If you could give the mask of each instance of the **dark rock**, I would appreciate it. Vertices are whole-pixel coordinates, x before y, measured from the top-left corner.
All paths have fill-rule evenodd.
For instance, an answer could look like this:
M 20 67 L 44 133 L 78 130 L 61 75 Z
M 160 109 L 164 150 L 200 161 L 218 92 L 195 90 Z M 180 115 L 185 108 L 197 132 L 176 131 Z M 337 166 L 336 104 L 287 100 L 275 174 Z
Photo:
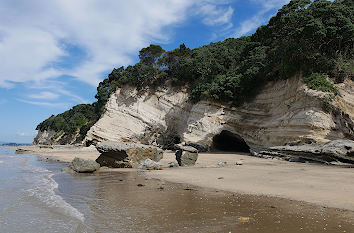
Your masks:
M 199 143 L 191 142 L 186 142 L 185 144 L 186 146 L 190 146 L 195 148 L 199 151 L 197 152 L 206 152 L 210 151 L 210 148 L 207 146 Z
M 286 160 L 293 162 L 304 162 L 308 161 L 313 162 L 330 163 L 335 162 L 354 163 L 354 141 L 350 140 L 334 140 L 326 143 L 316 142 L 318 143 L 310 142 L 300 143 L 283 146 L 278 146 L 266 148 L 258 149 L 256 152 L 254 148 L 251 152 L 252 155 L 259 157 L 267 158 L 271 158 L 275 156 L 284 158 Z
M 133 167 L 131 162 L 130 161 L 125 159 L 121 160 L 120 160 L 121 158 L 120 157 L 116 158 L 110 156 L 106 154 L 101 154 L 96 160 L 96 162 L 103 166 L 114 168 L 131 168 Z
M 25 149 L 19 148 L 15 150 L 15 153 L 18 154 L 27 153 L 31 151 Z
M 163 156 L 163 151 L 156 147 L 139 144 L 120 142 L 107 141 L 101 143 L 96 146 L 97 149 L 101 154 L 96 161 L 102 166 L 115 167 L 135 167 L 139 166 L 139 164 L 147 159 L 150 159 L 156 162 L 160 161 Z

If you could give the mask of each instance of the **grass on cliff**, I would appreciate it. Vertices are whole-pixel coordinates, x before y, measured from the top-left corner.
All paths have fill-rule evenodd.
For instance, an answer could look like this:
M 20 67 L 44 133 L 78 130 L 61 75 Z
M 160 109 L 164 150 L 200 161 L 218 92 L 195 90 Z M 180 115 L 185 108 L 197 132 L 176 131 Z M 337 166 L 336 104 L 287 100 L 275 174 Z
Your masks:
M 296 74 L 302 73 L 309 88 L 327 92 L 338 93 L 329 77 L 337 81 L 342 81 L 348 77 L 354 78 L 353 64 L 354 58 L 354 0 L 337 0 L 333 1 L 321 0 L 312 1 L 308 0 L 293 0 L 281 8 L 275 16 L 271 18 L 268 24 L 259 28 L 252 36 L 235 39 L 231 38 L 194 49 L 190 49 L 183 44 L 171 51 L 165 51 L 158 45 L 152 45 L 139 51 L 140 62 L 132 66 L 116 68 L 97 87 L 96 102 L 85 107 L 74 108 L 62 114 L 51 117 L 40 124 L 37 129 L 41 130 L 50 129 L 57 131 L 63 130 L 66 135 L 73 135 L 78 132 L 82 139 L 91 125 L 97 121 L 104 111 L 104 107 L 110 95 L 116 88 L 131 85 L 142 91 L 148 88 L 159 87 L 168 81 L 171 85 L 188 87 L 192 101 L 207 99 L 225 103 L 235 106 L 242 104 L 261 90 L 263 84 L 271 80 L 287 79 Z

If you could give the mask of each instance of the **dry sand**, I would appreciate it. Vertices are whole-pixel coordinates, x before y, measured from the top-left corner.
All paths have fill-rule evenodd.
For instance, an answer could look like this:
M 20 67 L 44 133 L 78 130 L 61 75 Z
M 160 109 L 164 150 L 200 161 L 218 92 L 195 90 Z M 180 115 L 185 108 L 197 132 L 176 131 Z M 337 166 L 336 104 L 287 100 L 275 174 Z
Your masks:
M 354 169 L 314 164 L 291 163 L 286 161 L 263 159 L 250 156 L 246 154 L 224 153 L 200 153 L 196 166 L 192 167 L 166 168 L 158 171 L 147 171 L 146 174 L 149 177 L 177 183 L 181 183 L 203 187 L 245 194 L 262 195 L 277 197 L 306 202 L 323 206 L 350 210 L 354 212 Z M 100 154 L 94 149 L 69 147 L 54 147 L 54 149 L 42 149 L 33 146 L 25 148 L 32 150 L 32 154 L 50 157 L 66 162 L 70 161 L 75 157 L 91 159 L 96 159 Z M 159 162 L 166 167 L 168 162 L 175 161 L 173 152 L 164 152 L 164 158 Z M 226 162 L 226 167 L 221 167 L 217 166 L 219 162 Z M 238 161 L 242 161 L 243 165 L 234 165 Z M 122 169 L 114 169 L 118 171 L 122 171 Z M 125 169 L 126 172 L 132 169 Z

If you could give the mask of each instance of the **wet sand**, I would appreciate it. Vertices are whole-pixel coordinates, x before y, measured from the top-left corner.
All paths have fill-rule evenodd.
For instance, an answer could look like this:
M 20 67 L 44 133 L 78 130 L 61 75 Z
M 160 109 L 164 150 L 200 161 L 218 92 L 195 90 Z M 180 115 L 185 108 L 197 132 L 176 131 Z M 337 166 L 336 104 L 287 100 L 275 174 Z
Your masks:
M 354 228 L 354 212 L 321 207 L 284 199 L 238 194 L 211 189 L 207 189 L 184 184 L 177 184 L 154 179 L 147 179 L 144 172 L 128 172 L 106 171 L 91 175 L 79 174 L 73 176 L 64 173 L 55 177 L 59 184 L 58 193 L 72 205 L 86 215 L 85 226 L 93 232 L 201 232 L 261 232 L 265 233 L 282 232 L 294 233 L 299 232 L 352 232 Z M 78 198 L 85 202 L 80 205 Z
M 200 187 L 216 189 L 235 193 L 284 198 L 291 200 L 303 201 L 321 206 L 343 209 L 354 211 L 354 169 L 314 164 L 310 164 L 292 163 L 284 161 L 263 159 L 250 156 L 246 154 L 224 153 L 200 153 L 196 166 L 185 168 L 167 168 L 168 162 L 175 161 L 174 153 L 165 151 L 163 160 L 160 161 L 165 168 L 159 171 L 145 171 L 145 176 L 171 182 L 192 185 Z M 33 147 L 27 147 L 32 149 L 34 153 L 45 157 L 58 159 L 59 161 L 69 162 L 75 157 L 94 159 L 98 157 L 99 153 L 93 149 L 69 149 L 65 147 L 52 149 L 40 149 Z M 113 169 L 114 171 L 123 172 L 134 171 L 131 169 Z M 226 162 L 226 167 L 219 167 L 217 162 Z M 243 165 L 239 166 L 234 164 L 238 161 L 242 161 Z

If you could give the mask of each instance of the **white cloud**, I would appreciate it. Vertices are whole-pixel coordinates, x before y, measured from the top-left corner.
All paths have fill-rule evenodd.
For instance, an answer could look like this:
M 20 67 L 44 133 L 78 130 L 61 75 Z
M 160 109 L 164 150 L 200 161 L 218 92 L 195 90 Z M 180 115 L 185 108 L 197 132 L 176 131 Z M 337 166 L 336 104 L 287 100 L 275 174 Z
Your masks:
M 18 101 L 29 104 L 33 105 L 49 107 L 58 108 L 66 109 L 70 107 L 71 105 L 70 103 L 58 102 L 48 102 L 38 101 L 34 101 L 22 99 L 17 99 Z
M 150 41 L 163 41 L 169 38 L 164 31 L 165 27 L 184 21 L 186 10 L 195 3 L 188 0 L 153 0 L 147 1 L 133 0 L 127 1 L 107 0 L 103 2 L 98 0 L 53 0 L 49 1 L 43 0 L 19 0 L 17 1 L 0 1 L 0 87 L 10 87 L 15 82 L 40 81 L 65 75 L 72 75 L 82 81 L 95 85 L 103 78 L 101 74 L 119 65 L 126 65 L 132 62 L 131 57 L 140 48 L 148 45 Z M 85 51 L 86 57 L 83 63 L 70 69 L 59 68 L 54 64 L 67 58 L 68 52 L 65 48 L 67 43 L 80 47 Z
M 66 96 L 71 97 L 71 99 L 75 102 L 79 104 L 88 104 L 89 102 L 89 101 L 69 91 L 61 88 L 57 89 L 57 92 L 61 94 Z
M 103 1 L 95 0 L 30 0 L 20 0 L 14 1 L 0 1 L 0 87 L 12 87 L 18 82 L 33 82 L 38 85 L 63 75 L 69 75 L 94 86 L 104 78 L 104 73 L 118 66 L 131 64 L 139 49 L 147 46 L 151 42 L 156 43 L 167 42 L 171 37 L 170 30 L 166 30 L 182 22 L 191 15 L 196 15 L 208 26 L 217 26 L 214 37 L 221 34 L 223 35 L 233 28 L 232 17 L 235 11 L 229 4 L 237 0 L 134 0 L 107 0 Z M 242 23 L 235 36 L 247 34 L 266 21 L 266 14 L 269 10 L 280 6 L 289 1 L 283 0 L 248 0 L 263 8 L 253 18 Z M 84 58 L 79 64 L 74 64 L 68 69 L 57 64 L 70 58 L 69 46 L 74 46 L 83 50 Z M 72 95 L 78 102 L 81 97 Z
M 212 4 L 202 4 L 200 8 L 199 13 L 203 15 L 204 16 L 203 23 L 209 26 L 214 26 L 218 25 L 231 24 L 231 21 L 234 10 L 231 6 L 225 6 L 223 5 L 219 6 Z
M 258 12 L 250 18 L 243 21 L 240 25 L 236 30 L 234 37 L 238 38 L 238 37 L 246 35 L 251 32 L 255 30 L 260 26 L 264 24 L 269 20 L 269 15 L 266 13 L 268 13 L 272 10 L 277 9 L 291 1 L 289 0 L 251 0 L 249 1 L 260 8 Z
M 36 94 L 32 94 L 28 95 L 29 98 L 36 99 L 40 99 L 51 100 L 58 99 L 59 95 L 55 93 L 46 91 L 42 91 L 42 92 Z

